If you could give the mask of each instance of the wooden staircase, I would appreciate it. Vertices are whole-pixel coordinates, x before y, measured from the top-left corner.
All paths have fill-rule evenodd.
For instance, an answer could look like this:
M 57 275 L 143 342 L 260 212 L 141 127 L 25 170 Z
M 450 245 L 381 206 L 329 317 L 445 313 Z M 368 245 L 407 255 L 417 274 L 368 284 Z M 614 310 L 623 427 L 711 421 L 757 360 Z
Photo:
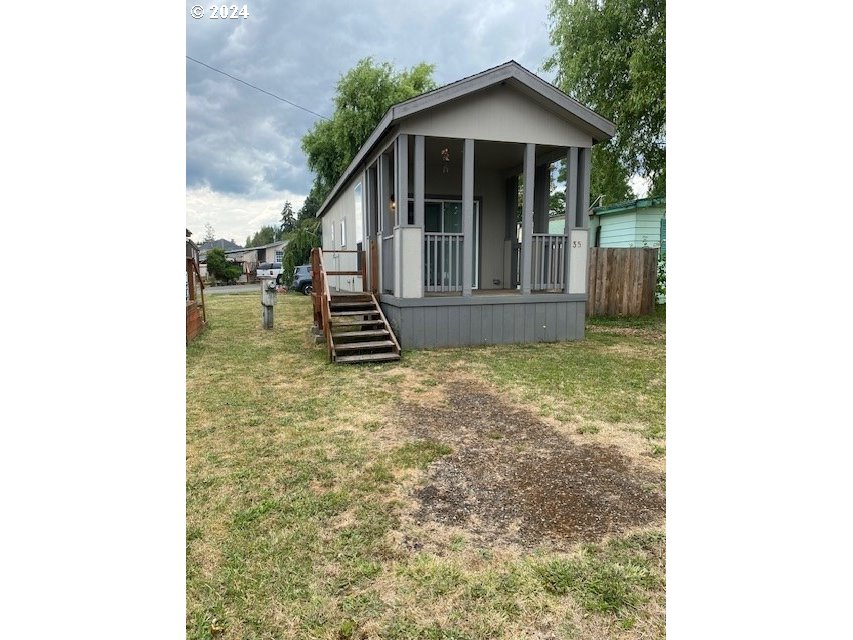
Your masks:
M 332 360 L 337 363 L 383 362 L 400 359 L 400 347 L 374 295 L 366 292 L 362 293 L 332 294 L 330 304 L 330 331 Z
M 330 361 L 338 363 L 386 362 L 400 360 L 400 346 L 373 293 L 367 292 L 344 292 L 332 293 L 327 283 L 328 276 L 343 275 L 360 275 L 365 283 L 363 269 L 357 272 L 347 271 L 327 271 L 324 264 L 322 249 L 314 248 L 311 257 L 312 265 L 314 313 L 315 323 L 323 332 L 326 339 Z M 335 253 L 354 253 L 338 251 Z

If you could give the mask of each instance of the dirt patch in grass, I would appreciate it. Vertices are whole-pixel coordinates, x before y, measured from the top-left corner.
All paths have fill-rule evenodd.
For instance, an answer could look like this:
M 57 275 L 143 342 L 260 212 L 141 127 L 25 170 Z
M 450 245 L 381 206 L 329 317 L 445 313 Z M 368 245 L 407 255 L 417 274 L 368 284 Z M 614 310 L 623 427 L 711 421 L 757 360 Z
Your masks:
M 417 438 L 447 444 L 453 453 L 440 457 L 429 468 L 422 483 L 412 491 L 417 505 L 412 516 L 420 523 L 434 522 L 466 530 L 486 543 L 497 542 L 531 548 L 547 543 L 559 549 L 580 541 L 592 541 L 664 520 L 665 498 L 658 490 L 663 477 L 640 468 L 615 447 L 580 443 L 553 428 L 532 412 L 509 403 L 466 379 L 442 387 L 444 402 L 434 405 L 404 403 L 396 410 L 402 427 Z

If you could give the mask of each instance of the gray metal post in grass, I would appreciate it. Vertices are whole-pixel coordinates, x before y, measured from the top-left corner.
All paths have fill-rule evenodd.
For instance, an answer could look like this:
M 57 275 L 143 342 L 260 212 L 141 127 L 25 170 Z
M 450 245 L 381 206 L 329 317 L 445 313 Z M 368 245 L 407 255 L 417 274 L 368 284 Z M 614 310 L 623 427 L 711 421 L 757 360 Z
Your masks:
M 261 279 L 261 290 L 262 296 L 261 300 L 262 308 L 262 327 L 265 329 L 272 329 L 274 322 L 274 307 L 277 298 L 276 283 L 274 278 L 269 278 L 265 277 Z

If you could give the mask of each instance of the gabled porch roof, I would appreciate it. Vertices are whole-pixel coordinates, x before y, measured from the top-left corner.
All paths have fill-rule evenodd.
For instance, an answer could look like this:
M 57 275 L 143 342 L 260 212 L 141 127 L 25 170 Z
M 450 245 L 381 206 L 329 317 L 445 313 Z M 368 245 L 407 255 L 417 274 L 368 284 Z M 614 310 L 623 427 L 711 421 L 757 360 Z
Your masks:
M 342 188 L 350 179 L 367 156 L 393 125 L 410 116 L 459 99 L 497 84 L 508 84 L 539 104 L 565 118 L 568 122 L 589 134 L 595 142 L 607 141 L 615 135 L 615 125 L 557 88 L 543 80 L 511 59 L 505 63 L 394 105 L 386 113 L 333 188 L 318 210 L 317 217 L 322 217 L 336 198 Z

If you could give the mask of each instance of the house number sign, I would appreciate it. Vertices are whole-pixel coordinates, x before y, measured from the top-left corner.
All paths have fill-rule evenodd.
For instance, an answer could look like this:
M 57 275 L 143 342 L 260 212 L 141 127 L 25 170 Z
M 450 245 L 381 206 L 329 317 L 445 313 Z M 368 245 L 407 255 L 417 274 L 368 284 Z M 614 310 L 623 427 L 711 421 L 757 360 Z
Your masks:
M 571 234 L 570 268 L 569 279 L 569 293 L 584 293 L 586 288 L 586 277 L 587 255 L 585 243 L 587 237 L 588 231 L 584 229 L 573 229 Z

